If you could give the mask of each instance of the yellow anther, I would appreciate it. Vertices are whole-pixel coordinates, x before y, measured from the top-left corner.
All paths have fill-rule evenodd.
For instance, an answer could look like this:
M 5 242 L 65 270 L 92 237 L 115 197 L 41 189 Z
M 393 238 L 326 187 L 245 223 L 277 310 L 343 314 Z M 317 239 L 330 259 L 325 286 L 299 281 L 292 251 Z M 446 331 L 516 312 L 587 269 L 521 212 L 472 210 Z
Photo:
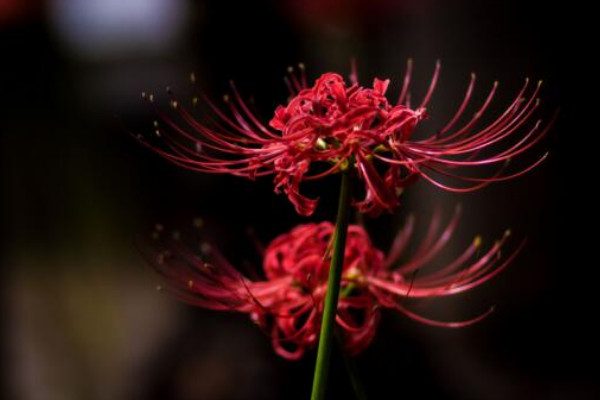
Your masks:
M 340 165 L 340 169 L 341 171 L 345 171 L 349 168 L 350 164 L 348 160 L 349 159 L 344 159 Z
M 388 149 L 385 145 L 381 144 L 378 144 L 373 150 L 375 153 L 387 151 Z
M 327 149 L 328 146 L 326 141 L 324 139 L 320 138 L 318 138 L 316 142 L 316 148 L 319 150 L 323 150 Z
M 345 278 L 349 280 L 358 280 L 362 275 L 359 269 L 357 268 L 352 268 L 348 270 L 345 275 Z
M 200 247 L 201 252 L 205 253 L 209 253 L 211 251 L 211 247 L 210 244 L 206 243 L 202 243 Z

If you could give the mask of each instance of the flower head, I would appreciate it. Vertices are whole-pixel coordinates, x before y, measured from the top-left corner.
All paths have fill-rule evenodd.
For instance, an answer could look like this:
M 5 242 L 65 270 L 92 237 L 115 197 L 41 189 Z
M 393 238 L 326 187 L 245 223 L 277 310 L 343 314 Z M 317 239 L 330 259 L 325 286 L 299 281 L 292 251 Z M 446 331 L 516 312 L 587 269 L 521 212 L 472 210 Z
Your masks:
M 498 86 L 495 81 L 482 104 L 476 106 L 471 118 L 464 117 L 470 106 L 476 75 L 471 76 L 464 98 L 447 123 L 424 138 L 417 138 L 414 131 L 428 116 L 428 107 L 438 80 L 440 67 L 437 63 L 430 85 L 422 101 L 416 106 L 411 103 L 410 84 L 413 64 L 410 60 L 398 99 L 393 103 L 386 96 L 391 80 L 375 79 L 371 87 L 360 86 L 354 68 L 348 83 L 337 73 L 325 73 L 309 87 L 302 64 L 297 74 L 291 68 L 286 81 L 291 96 L 287 104 L 278 106 L 269 122 L 262 122 L 232 83 L 232 97 L 225 96 L 226 112 L 205 96 L 203 97 L 213 114 L 199 121 L 187 107 L 174 99 L 170 102 L 180 116 L 175 119 L 157 108 L 162 123 L 155 122 L 156 132 L 162 139 L 162 145 L 151 144 L 145 140 L 141 142 L 174 163 L 192 170 L 211 173 L 225 173 L 254 179 L 259 176 L 274 175 L 275 192 L 284 192 L 301 215 L 312 215 L 319 200 L 302 195 L 300 188 L 302 182 L 319 179 L 349 169 L 355 172 L 364 184 L 363 197 L 353 203 L 363 213 L 377 214 L 384 210 L 391 211 L 397 206 L 399 193 L 419 176 L 441 188 L 457 192 L 466 192 L 521 175 L 538 165 L 546 156 L 513 172 L 506 171 L 508 161 L 533 147 L 546 133 L 550 124 L 542 129 L 540 120 L 528 125 L 538 107 L 539 84 L 531 88 L 528 79 L 512 101 L 485 124 L 481 121 L 487 115 Z M 154 96 L 145 95 L 152 103 Z M 490 172 L 486 166 L 497 167 Z
M 203 255 L 198 255 L 176 241 L 151 259 L 153 265 L 166 279 L 166 287 L 191 304 L 208 309 L 234 311 L 249 314 L 253 321 L 270 334 L 274 348 L 279 355 L 296 360 L 317 343 L 327 285 L 330 247 L 334 226 L 328 222 L 301 225 L 273 240 L 264 251 L 262 269 L 263 279 L 247 279 L 211 246 L 202 245 Z M 460 217 L 458 212 L 442 230 L 439 213 L 434 216 L 423 240 L 410 257 L 404 254 L 413 232 L 414 218 L 409 218 L 407 223 L 397 236 L 387 255 L 373 245 L 367 233 L 361 226 L 351 225 L 348 232 L 336 321 L 346 347 L 352 353 L 357 353 L 366 348 L 374 336 L 380 318 L 381 308 L 395 309 L 415 320 L 435 326 L 458 327 L 469 325 L 488 315 L 491 309 L 475 318 L 459 322 L 441 322 L 419 315 L 406 304 L 407 299 L 437 298 L 464 292 L 491 279 L 508 265 L 520 249 L 522 244 L 505 259 L 500 258 L 500 251 L 508 235 L 497 241 L 487 250 L 479 254 L 481 239 L 477 238 L 457 257 L 437 271 L 415 274 L 432 262 L 450 239 Z

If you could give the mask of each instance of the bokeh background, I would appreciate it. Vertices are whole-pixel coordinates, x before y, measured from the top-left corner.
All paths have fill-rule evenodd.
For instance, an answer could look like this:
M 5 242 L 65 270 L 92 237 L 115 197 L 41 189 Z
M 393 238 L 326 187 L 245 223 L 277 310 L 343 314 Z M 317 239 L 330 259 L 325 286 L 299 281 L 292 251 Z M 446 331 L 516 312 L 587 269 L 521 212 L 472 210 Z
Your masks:
M 153 92 L 166 107 L 168 84 L 185 100 L 191 92 L 188 77 L 192 70 L 204 91 L 220 96 L 232 77 L 266 115 L 287 97 L 282 78 L 289 65 L 306 62 L 311 79 L 328 70 L 348 72 L 350 58 L 356 57 L 362 82 L 369 83 L 373 77 L 390 77 L 397 92 L 407 57 L 415 59 L 415 93 L 424 93 L 436 59 L 442 59 L 443 72 L 431 110 L 430 128 L 440 124 L 460 101 L 471 71 L 478 72 L 480 97 L 496 78 L 500 81 L 499 105 L 507 101 L 527 77 L 545 80 L 542 107 L 547 120 L 560 107 L 560 116 L 550 137 L 541 144 L 552 152 L 547 162 L 528 176 L 467 195 L 446 194 L 421 181 L 403 196 L 403 207 L 394 215 L 366 221 L 376 243 L 384 249 L 410 212 L 424 225 L 436 205 L 450 215 L 457 202 L 463 205 L 463 220 L 454 242 L 457 251 L 479 233 L 488 244 L 510 227 L 517 238 L 529 237 L 529 244 L 510 269 L 474 292 L 425 306 L 429 315 L 456 319 L 472 316 L 495 303 L 497 311 L 482 324 L 453 331 L 423 326 L 392 312 L 385 314 L 374 344 L 355 361 L 370 398 L 503 399 L 587 399 L 600 398 L 594 281 L 598 262 L 589 231 L 574 228 L 576 220 L 593 229 L 585 199 L 594 193 L 573 182 L 583 168 L 580 161 L 565 161 L 594 131 L 578 124 L 587 121 L 574 87 L 589 79 L 575 69 L 589 57 L 577 50 L 584 38 L 574 28 L 573 9 L 540 1 L 342 0 L 231 1 L 129 0 L 0 0 L 0 141 L 2 337 L 2 399 L 308 399 L 315 354 L 293 363 L 275 356 L 267 337 L 243 316 L 210 312 L 187 306 L 154 289 L 159 281 L 133 245 L 159 224 L 186 232 L 198 216 L 204 221 L 203 232 L 237 265 L 261 265 L 252 238 L 266 242 L 302 221 L 284 197 L 273 194 L 269 178 L 253 183 L 238 178 L 197 175 L 177 168 L 139 146 L 121 127 L 151 132 L 152 113 L 139 97 L 142 91 Z M 337 190 L 335 179 L 308 189 L 322 194 L 322 205 L 312 220 L 331 219 Z M 330 390 L 331 398 L 352 398 L 341 362 L 336 357 Z

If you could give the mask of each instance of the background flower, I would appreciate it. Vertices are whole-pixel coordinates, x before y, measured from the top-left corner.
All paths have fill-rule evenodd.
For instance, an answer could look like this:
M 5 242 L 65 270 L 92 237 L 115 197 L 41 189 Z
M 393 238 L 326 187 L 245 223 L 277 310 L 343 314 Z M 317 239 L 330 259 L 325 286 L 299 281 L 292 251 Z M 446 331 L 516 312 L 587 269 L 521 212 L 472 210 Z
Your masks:
M 167 287 L 181 299 L 195 306 L 216 310 L 246 313 L 271 336 L 274 349 L 280 355 L 289 359 L 298 359 L 318 342 L 318 338 L 329 269 L 330 248 L 334 227 L 330 222 L 299 225 L 288 233 L 278 236 L 264 250 L 261 274 L 264 278 L 248 279 L 229 263 L 226 258 L 207 243 L 200 245 L 201 252 L 196 253 L 181 243 L 179 236 L 165 242 L 166 249 L 148 257 L 150 262 L 165 279 Z M 444 322 L 425 317 L 414 311 L 404 302 L 408 299 L 431 299 L 460 293 L 485 283 L 506 267 L 520 250 L 522 244 L 501 260 L 500 253 L 508 233 L 480 255 L 481 238 L 477 237 L 460 255 L 434 272 L 427 268 L 448 243 L 459 221 L 459 208 L 446 226 L 442 228 L 439 212 L 435 214 L 421 243 L 410 257 L 406 257 L 405 250 L 413 235 L 414 218 L 410 216 L 405 227 L 399 232 L 387 256 L 374 246 L 365 230 L 360 225 L 351 225 L 349 229 L 342 276 L 342 284 L 336 321 L 348 351 L 355 354 L 365 349 L 374 337 L 379 320 L 381 307 L 396 309 L 412 319 L 434 326 L 459 327 L 469 325 L 484 318 L 492 309 L 474 318 L 459 322 Z M 163 236 L 160 232 L 154 232 L 155 240 Z

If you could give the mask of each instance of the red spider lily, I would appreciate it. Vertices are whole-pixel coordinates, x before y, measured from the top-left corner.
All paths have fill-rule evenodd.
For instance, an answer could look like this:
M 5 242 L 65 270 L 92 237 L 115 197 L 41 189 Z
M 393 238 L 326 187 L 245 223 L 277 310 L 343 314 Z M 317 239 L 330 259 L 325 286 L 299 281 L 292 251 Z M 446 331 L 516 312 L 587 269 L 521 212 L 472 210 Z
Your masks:
M 264 278 L 251 280 L 245 277 L 211 246 L 202 245 L 203 255 L 199 256 L 177 241 L 169 245 L 169 250 L 151 258 L 151 262 L 166 280 L 168 288 L 184 301 L 206 309 L 233 311 L 249 314 L 253 321 L 270 334 L 275 351 L 287 359 L 297 359 L 317 343 L 327 285 L 330 247 L 334 226 L 328 222 L 301 225 L 273 240 L 264 250 L 263 267 Z M 459 322 L 440 322 L 418 314 L 405 305 L 406 298 L 431 299 L 460 293 L 482 284 L 496 275 L 508 265 L 521 248 L 522 244 L 504 260 L 499 256 L 507 234 L 486 251 L 478 254 L 482 239 L 477 238 L 458 256 L 441 269 L 416 276 L 416 272 L 429 264 L 445 246 L 451 237 L 459 219 L 458 210 L 448 224 L 442 229 L 440 216 L 436 213 L 423 240 L 410 257 L 400 263 L 413 232 L 414 218 L 409 218 L 407 223 L 397 236 L 387 256 L 373 245 L 367 233 L 360 225 L 350 225 L 348 234 L 336 321 L 346 347 L 352 355 L 366 348 L 374 336 L 382 307 L 395 309 L 416 320 L 430 325 L 446 327 L 462 327 L 479 321 L 490 313 L 492 309 L 475 318 Z
M 527 126 L 538 106 L 539 84 L 531 88 L 528 80 L 510 103 L 488 123 L 481 127 L 482 118 L 489 109 L 498 86 L 497 81 L 471 118 L 463 117 L 469 108 L 475 84 L 475 74 L 471 76 L 464 98 L 448 122 L 425 139 L 416 139 L 413 134 L 416 128 L 427 116 L 426 110 L 438 81 L 440 66 L 437 62 L 428 90 L 418 106 L 411 106 L 410 86 L 412 67 L 410 60 L 400 93 L 395 105 L 387 99 L 386 94 L 390 81 L 375 79 L 371 89 L 359 86 L 354 68 L 348 85 L 337 73 L 325 73 L 309 88 L 302 64 L 297 74 L 291 69 L 285 81 L 292 96 L 286 106 L 277 106 L 273 117 L 267 125 L 259 119 L 232 83 L 232 98 L 226 97 L 226 112 L 205 96 L 205 100 L 213 115 L 200 122 L 188 108 L 175 100 L 171 102 L 179 114 L 178 121 L 156 108 L 163 123 L 155 122 L 157 135 L 163 139 L 163 145 L 153 145 L 142 139 L 144 144 L 174 163 L 191 170 L 212 173 L 226 173 L 253 179 L 258 176 L 274 175 L 275 192 L 283 191 L 301 215 L 312 215 L 319 201 L 300 194 L 300 184 L 305 181 L 314 180 L 352 168 L 364 184 L 364 198 L 354 203 L 360 212 L 376 214 L 384 210 L 392 211 L 398 204 L 397 196 L 404 188 L 420 176 L 441 188 L 456 192 L 467 192 L 479 189 L 491 183 L 505 180 L 521 175 L 537 166 L 546 156 L 515 172 L 505 173 L 507 161 L 527 151 L 544 137 L 550 125 L 541 130 L 541 119 Z M 499 166 L 493 171 L 487 171 L 486 166 Z M 153 96 L 144 96 L 152 102 Z

